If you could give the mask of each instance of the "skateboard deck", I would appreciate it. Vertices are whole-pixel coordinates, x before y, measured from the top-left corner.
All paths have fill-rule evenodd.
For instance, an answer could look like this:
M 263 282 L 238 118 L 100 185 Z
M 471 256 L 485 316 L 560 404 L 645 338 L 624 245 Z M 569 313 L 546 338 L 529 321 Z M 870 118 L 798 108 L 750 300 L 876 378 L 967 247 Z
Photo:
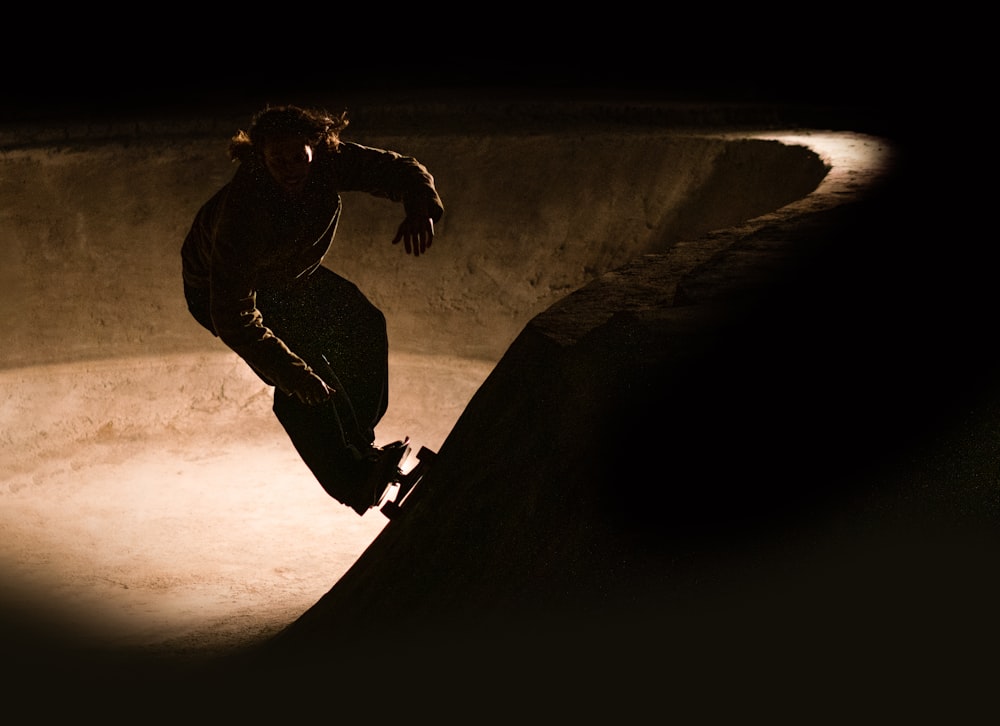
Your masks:
M 381 507 L 381 512 L 390 519 L 398 517 L 414 490 L 430 468 L 436 454 L 426 447 L 421 447 L 417 454 L 418 463 L 406 473 L 399 476 L 398 487 L 392 500 L 385 502 Z

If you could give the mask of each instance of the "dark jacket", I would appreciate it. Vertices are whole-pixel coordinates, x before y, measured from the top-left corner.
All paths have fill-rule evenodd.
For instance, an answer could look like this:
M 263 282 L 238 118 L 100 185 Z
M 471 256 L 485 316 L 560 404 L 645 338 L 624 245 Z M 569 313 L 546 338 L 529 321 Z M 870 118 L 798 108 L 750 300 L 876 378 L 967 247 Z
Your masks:
M 307 186 L 299 197 L 291 198 L 276 184 L 262 164 L 254 159 L 242 162 L 231 180 L 200 209 L 181 248 L 184 288 L 191 313 L 263 377 L 290 394 L 302 376 L 312 369 L 266 327 L 266 323 L 256 305 L 257 291 L 293 287 L 296 279 L 312 273 L 322 262 L 333 241 L 341 209 L 340 191 L 361 191 L 402 203 L 407 214 L 425 215 L 438 222 L 444 211 L 431 174 L 415 158 L 343 141 L 331 155 L 318 153 L 311 164 Z

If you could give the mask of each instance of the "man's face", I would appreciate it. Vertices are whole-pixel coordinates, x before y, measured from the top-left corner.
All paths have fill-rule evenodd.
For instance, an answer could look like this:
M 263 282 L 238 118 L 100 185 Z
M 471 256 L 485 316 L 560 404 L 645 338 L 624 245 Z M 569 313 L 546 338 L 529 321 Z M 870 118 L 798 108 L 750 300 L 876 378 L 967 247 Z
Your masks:
M 279 138 L 268 141 L 263 145 L 262 154 L 265 166 L 272 177 L 281 187 L 291 194 L 298 194 L 304 187 L 309 173 L 313 155 L 312 147 L 299 138 Z

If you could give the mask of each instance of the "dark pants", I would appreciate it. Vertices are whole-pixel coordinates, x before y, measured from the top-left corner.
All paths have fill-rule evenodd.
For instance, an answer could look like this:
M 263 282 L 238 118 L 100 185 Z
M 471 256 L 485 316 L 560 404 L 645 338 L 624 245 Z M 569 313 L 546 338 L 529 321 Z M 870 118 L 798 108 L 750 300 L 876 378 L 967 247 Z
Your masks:
M 370 451 L 375 438 L 374 429 L 388 408 L 388 345 L 385 317 L 354 284 L 324 267 L 320 267 L 311 275 L 280 291 L 258 291 L 257 304 L 265 324 L 337 392 L 331 400 L 321 405 L 307 405 L 275 388 L 273 410 L 299 454 L 325 490 L 334 498 L 349 505 L 356 501 L 369 470 L 362 459 Z

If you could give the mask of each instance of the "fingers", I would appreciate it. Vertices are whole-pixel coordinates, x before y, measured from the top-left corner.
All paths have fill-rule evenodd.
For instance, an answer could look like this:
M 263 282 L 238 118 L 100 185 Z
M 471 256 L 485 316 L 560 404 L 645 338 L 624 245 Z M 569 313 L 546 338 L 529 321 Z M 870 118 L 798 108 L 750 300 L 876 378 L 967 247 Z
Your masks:
M 434 236 L 434 224 L 433 219 L 429 218 L 425 218 L 424 223 L 421 228 L 420 237 L 420 252 L 425 253 L 431 247 Z
M 415 229 L 411 231 L 406 240 L 406 252 L 415 256 L 426 253 L 432 244 L 433 236 L 433 221 L 428 218 L 419 220 L 415 227 Z
M 395 236 L 392 241 L 393 245 L 403 241 L 406 253 L 418 256 L 425 253 L 432 245 L 434 234 L 434 223 L 430 217 L 412 216 L 406 218 L 400 225 Z

